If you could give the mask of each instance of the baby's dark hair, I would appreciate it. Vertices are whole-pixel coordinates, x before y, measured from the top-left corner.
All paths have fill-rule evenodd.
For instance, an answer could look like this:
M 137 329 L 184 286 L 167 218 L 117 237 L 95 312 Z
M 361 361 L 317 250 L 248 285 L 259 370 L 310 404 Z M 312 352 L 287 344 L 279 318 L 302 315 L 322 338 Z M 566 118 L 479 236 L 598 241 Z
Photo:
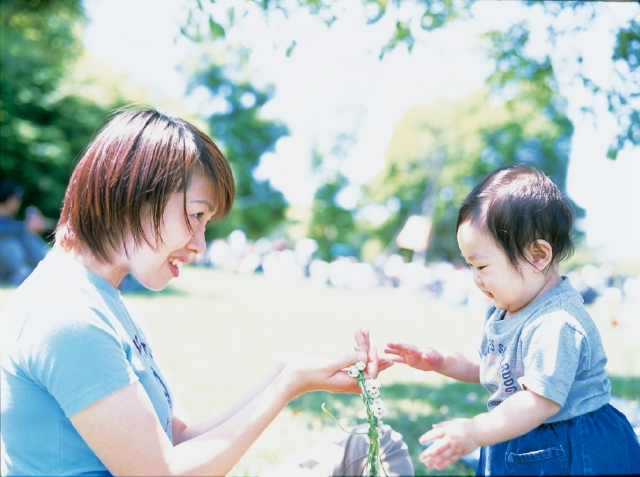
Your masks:
M 543 173 L 527 165 L 516 164 L 494 170 L 479 182 L 464 200 L 459 212 L 456 228 L 456 233 L 463 222 L 470 221 L 471 225 L 485 231 L 502 249 L 516 270 L 520 270 L 518 264 L 519 259 L 527 260 L 525 252 L 541 238 L 551 245 L 553 254 L 552 263 L 558 263 L 572 255 L 574 246 L 571 235 L 574 218 L 574 212 L 570 203 L 553 181 Z

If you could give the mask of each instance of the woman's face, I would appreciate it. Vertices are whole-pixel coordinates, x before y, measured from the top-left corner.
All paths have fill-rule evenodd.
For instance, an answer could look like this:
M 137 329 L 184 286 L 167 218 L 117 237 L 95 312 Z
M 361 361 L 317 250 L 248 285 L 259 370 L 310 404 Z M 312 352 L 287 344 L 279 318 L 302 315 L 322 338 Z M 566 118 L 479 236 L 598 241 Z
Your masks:
M 204 252 L 206 246 L 204 233 L 207 222 L 213 217 L 214 207 L 211 199 L 213 195 L 210 184 L 206 177 L 200 173 L 195 173 L 187 186 L 186 195 L 186 211 L 193 231 L 192 235 L 185 220 L 184 213 L 184 197 L 182 191 L 174 193 L 170 198 L 165 208 L 160 226 L 160 236 L 163 241 L 159 241 L 156 249 L 152 248 L 143 240 L 137 247 L 131 238 L 126 245 L 129 252 L 129 258 L 125 258 L 127 271 L 133 274 L 140 283 L 151 290 L 162 290 L 172 278 L 178 278 L 180 271 L 180 267 L 191 259 L 193 254 Z M 155 236 L 151 216 L 143 218 L 143 227 L 145 234 L 153 245 Z

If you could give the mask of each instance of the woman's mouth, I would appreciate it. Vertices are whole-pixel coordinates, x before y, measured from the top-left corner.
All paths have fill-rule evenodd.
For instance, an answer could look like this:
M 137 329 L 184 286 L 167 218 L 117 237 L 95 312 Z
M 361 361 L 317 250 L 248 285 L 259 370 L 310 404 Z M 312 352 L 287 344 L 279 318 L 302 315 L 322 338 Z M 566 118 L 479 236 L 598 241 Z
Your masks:
M 180 269 L 184 263 L 183 261 L 177 258 L 171 258 L 169 260 L 170 270 L 175 278 L 179 277 Z

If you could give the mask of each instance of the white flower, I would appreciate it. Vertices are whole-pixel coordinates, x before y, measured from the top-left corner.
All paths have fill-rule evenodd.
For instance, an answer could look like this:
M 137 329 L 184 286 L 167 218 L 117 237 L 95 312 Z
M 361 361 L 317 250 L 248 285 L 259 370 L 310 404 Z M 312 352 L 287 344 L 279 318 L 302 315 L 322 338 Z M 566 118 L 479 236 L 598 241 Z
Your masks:
M 374 399 L 371 405 L 371 409 L 375 417 L 379 419 L 386 413 L 386 408 L 384 403 L 381 398 L 378 398 Z
M 356 368 L 360 371 L 364 370 L 366 367 L 366 363 L 365 363 L 362 361 L 358 361 L 355 365 Z
M 381 386 L 379 381 L 376 379 L 369 379 L 365 381 L 365 387 L 369 395 L 373 398 L 377 398 L 380 394 L 380 390 Z
M 353 366 L 351 366 L 348 370 L 348 374 L 349 376 L 354 378 L 358 377 L 359 373 L 359 371 L 356 367 L 355 365 Z

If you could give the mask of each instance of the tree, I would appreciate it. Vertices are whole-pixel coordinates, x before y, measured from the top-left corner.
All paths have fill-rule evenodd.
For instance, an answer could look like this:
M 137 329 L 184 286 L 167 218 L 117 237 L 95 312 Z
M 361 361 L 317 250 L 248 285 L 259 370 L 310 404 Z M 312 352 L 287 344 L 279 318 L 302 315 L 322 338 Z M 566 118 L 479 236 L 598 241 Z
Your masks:
M 211 101 L 221 104 L 219 111 L 208 115 L 206 120 L 213 138 L 219 143 L 231 165 L 236 183 L 236 196 L 233 208 L 229 216 L 214 225 L 207 233 L 209 238 L 225 236 L 236 228 L 244 229 L 248 237 L 255 240 L 270 233 L 283 222 L 286 204 L 282 193 L 273 189 L 268 181 L 257 180 L 253 174 L 263 153 L 272 149 L 279 138 L 287 134 L 287 129 L 283 124 L 260 117 L 260 110 L 273 94 L 273 89 L 258 90 L 246 80 L 230 78 L 228 71 L 205 58 L 192 80 L 191 89 L 204 88 Z
M 617 40 L 611 55 L 616 65 L 615 75 L 619 78 L 609 87 L 600 86 L 588 76 L 581 67 L 582 58 L 578 52 L 570 52 L 568 57 L 557 59 L 562 63 L 576 64 L 575 80 L 582 83 L 595 98 L 601 95 L 606 99 L 609 109 L 618 122 L 618 132 L 607 157 L 615 159 L 618 151 L 627 145 L 636 146 L 640 144 L 640 76 L 637 71 L 640 61 L 640 23 L 631 17 L 628 24 L 620 27 L 616 35 Z M 393 21 L 395 25 L 393 33 L 380 53 L 381 57 L 398 46 L 405 46 L 410 52 L 423 31 L 434 31 L 460 19 L 467 19 L 473 16 L 473 0 L 360 0 L 363 10 L 363 20 L 371 24 L 387 19 Z M 279 14 L 287 16 L 296 10 L 305 9 L 329 26 L 339 19 L 344 5 L 332 0 L 251 0 L 238 4 L 234 4 L 225 10 L 210 8 L 217 5 L 215 1 L 193 0 L 184 30 L 196 31 L 200 38 L 207 36 L 201 25 L 206 25 L 212 38 L 220 38 L 251 8 L 262 10 L 267 16 Z M 565 1 L 552 2 L 529 1 L 522 3 L 532 10 L 543 10 L 547 24 L 540 27 L 547 32 L 547 56 L 553 53 L 559 40 L 589 30 L 594 24 L 595 19 L 609 8 L 608 2 L 587 2 Z M 506 68 L 507 76 L 528 75 L 529 71 L 518 67 L 518 60 L 527 57 L 521 43 L 508 35 L 495 31 L 488 35 L 503 42 L 498 46 L 501 51 L 500 58 L 493 57 L 495 68 L 494 76 L 500 76 L 500 70 Z M 532 26 L 524 21 L 519 27 L 525 33 L 518 38 L 526 38 Z M 296 41 L 292 39 L 287 55 L 295 48 Z M 562 16 L 562 12 L 568 12 L 572 19 Z M 587 105 L 583 109 L 588 112 L 593 106 Z M 207 18 L 208 22 L 202 22 L 202 14 Z
M 488 91 L 481 91 L 453 103 L 443 100 L 410 109 L 400 122 L 387 151 L 385 169 L 366 187 L 366 200 L 370 203 L 385 203 L 391 197 L 397 198 L 402 206 L 377 230 L 376 237 L 384 247 L 389 244 L 407 216 L 428 194 L 433 197 L 432 214 L 433 232 L 427 255 L 428 260 L 458 260 L 459 253 L 455 238 L 455 226 L 459 204 L 481 178 L 496 167 L 517 162 L 528 163 L 544 171 L 564 190 L 567 172 L 572 124 L 564 114 L 562 101 L 552 90 L 552 70 L 549 62 L 536 67 L 537 74 L 527 80 L 521 80 L 518 93 L 506 102 L 496 103 L 488 98 Z M 577 207 L 579 216 L 583 211 Z
M 619 128 L 606 156 L 615 160 L 619 151 L 628 145 L 633 147 L 640 145 L 640 76 L 638 69 L 640 62 L 640 23 L 631 18 L 627 27 L 622 27 L 617 31 L 615 45 L 610 57 L 614 60 L 613 78 L 610 85 L 605 86 L 597 84 L 584 70 L 582 54 L 571 58 L 571 53 L 556 57 L 555 61 L 567 68 L 572 68 L 575 73 L 571 84 L 586 88 L 594 102 L 582 106 L 582 112 L 589 114 L 594 114 L 594 105 L 599 96 L 604 96 L 610 112 L 616 120 Z M 494 31 L 487 32 L 485 38 L 489 40 L 487 51 L 489 58 L 494 62 L 495 68 L 488 80 L 495 92 L 505 91 L 523 79 L 531 79 L 544 72 L 550 62 L 537 62 L 527 50 L 528 42 L 532 32 L 530 23 L 524 20 L 504 32 Z M 543 2 L 543 6 L 535 2 L 527 2 L 534 8 L 543 8 L 547 18 L 546 33 L 547 55 L 551 55 L 553 51 L 562 40 L 588 31 L 603 6 L 595 2 Z M 567 18 L 562 18 L 560 14 L 569 10 L 575 18 L 575 22 L 567 22 Z M 555 75 L 552 79 L 556 83 Z
M 528 13 L 523 14 L 523 20 L 504 31 L 489 31 L 484 36 L 487 57 L 494 67 L 487 80 L 487 89 L 466 106 L 462 103 L 431 105 L 450 120 L 446 123 L 424 120 L 416 128 L 423 131 L 416 143 L 425 142 L 418 155 L 387 158 L 387 167 L 378 181 L 368 187 L 368 204 L 380 204 L 390 197 L 393 204 L 401 203 L 399 211 L 389 210 L 391 216 L 375 233 L 380 248 L 389 243 L 409 211 L 417 209 L 415 205 L 431 201 L 434 215 L 434 236 L 428 257 L 451 259 L 458 256 L 452 229 L 455 212 L 452 201 L 459 201 L 479 178 L 498 165 L 518 161 L 535 163 L 553 177 L 563 190 L 565 185 L 572 125 L 565 113 L 565 101 L 558 93 L 558 72 L 568 64 L 573 65 L 573 83 L 586 88 L 594 104 L 583 104 L 583 112 L 590 113 L 599 98 L 604 98 L 611 113 L 618 121 L 618 131 L 608 154 L 608 158 L 615 159 L 619 150 L 627 146 L 637 147 L 640 142 L 640 77 L 637 73 L 640 60 L 640 28 L 636 19 L 631 18 L 616 31 L 616 42 L 610 54 L 615 66 L 614 78 L 610 85 L 600 85 L 585 72 L 579 48 L 558 56 L 558 45 L 562 40 L 593 30 L 599 15 L 611 7 L 604 2 L 543 2 L 529 1 L 522 4 L 532 15 L 542 13 L 543 21 L 534 25 L 528 21 Z M 395 48 L 404 47 L 411 51 L 416 42 L 424 40 L 423 34 L 474 16 L 473 0 L 361 0 L 364 22 L 373 23 L 385 20 L 394 22 L 394 31 L 380 53 L 381 58 Z M 224 9 L 214 1 L 194 0 L 185 28 L 201 38 L 222 39 L 251 8 L 261 10 L 267 18 L 272 15 L 289 15 L 297 10 L 307 10 L 329 26 L 340 18 L 344 4 L 330 0 L 250 0 Z M 322 222 L 342 217 L 343 226 L 339 228 L 340 240 L 349 240 L 354 247 L 361 243 L 363 234 L 373 224 L 362 222 L 360 212 L 341 209 L 334 200 L 349 183 L 336 175 L 318 190 L 314 201 L 311 234 L 321 242 L 328 240 L 322 234 L 330 230 Z M 529 47 L 531 33 L 544 36 L 545 51 L 533 53 Z M 292 37 L 287 56 L 295 49 L 296 41 Z M 442 168 L 437 167 L 438 157 L 445 157 Z
M 344 208 L 337 204 L 336 196 L 349 181 L 338 172 L 330 178 L 316 191 L 312 207 L 312 218 L 309 228 L 309 237 L 315 239 L 318 243 L 318 255 L 325 260 L 330 260 L 337 254 L 334 245 L 339 243 L 343 247 L 347 246 L 352 250 L 358 250 L 362 244 L 362 236 L 358 235 L 355 229 L 355 221 L 351 211 Z
M 0 170 L 3 177 L 12 177 L 21 183 L 26 190 L 28 203 L 36 205 L 48 217 L 57 217 L 74 162 L 103 121 L 107 113 L 105 109 L 82 98 L 71 95 L 61 96 L 58 88 L 70 65 L 83 49 L 76 36 L 84 21 L 83 8 L 78 0 L 58 0 L 49 2 L 9 0 L 0 3 L 0 59 L 2 66 L 0 73 L 0 96 L 1 100 L 0 123 Z

